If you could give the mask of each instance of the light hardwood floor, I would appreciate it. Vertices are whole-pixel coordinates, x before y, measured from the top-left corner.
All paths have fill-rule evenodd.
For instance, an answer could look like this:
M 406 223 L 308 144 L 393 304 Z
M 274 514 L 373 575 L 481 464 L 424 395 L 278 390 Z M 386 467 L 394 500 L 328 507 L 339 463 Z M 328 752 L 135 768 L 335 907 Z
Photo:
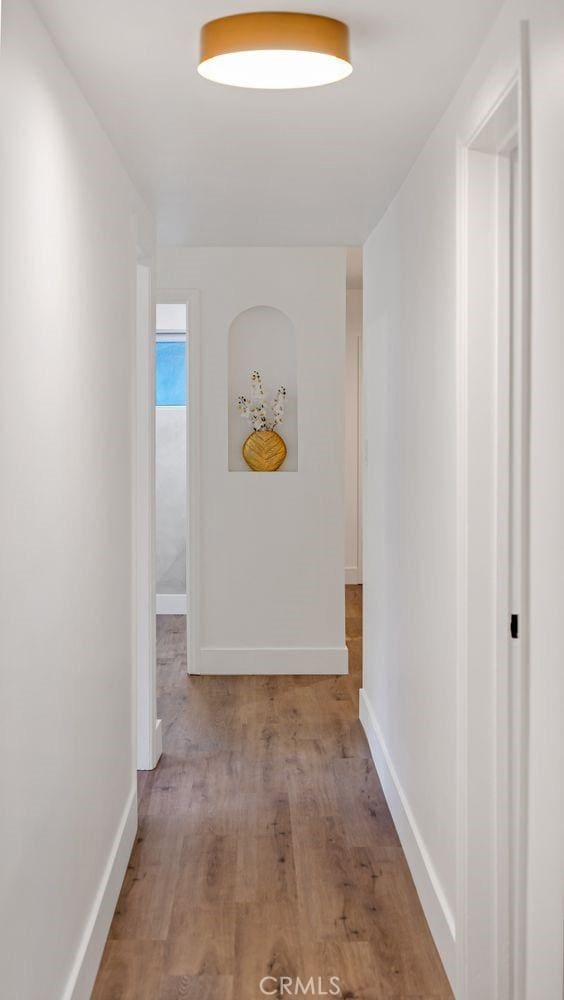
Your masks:
M 361 679 L 361 587 L 347 587 L 347 640 L 351 656 L 348 677 L 186 677 L 185 619 L 173 616 L 158 619 L 159 715 L 163 718 L 165 751 L 157 770 L 140 775 L 140 816 L 139 831 L 93 993 L 93 1000 L 261 1000 L 260 980 L 266 976 L 314 977 L 327 992 L 329 976 L 339 976 L 342 997 L 348 1000 L 444 1000 L 453 997 L 429 932 L 358 719 L 358 691 Z

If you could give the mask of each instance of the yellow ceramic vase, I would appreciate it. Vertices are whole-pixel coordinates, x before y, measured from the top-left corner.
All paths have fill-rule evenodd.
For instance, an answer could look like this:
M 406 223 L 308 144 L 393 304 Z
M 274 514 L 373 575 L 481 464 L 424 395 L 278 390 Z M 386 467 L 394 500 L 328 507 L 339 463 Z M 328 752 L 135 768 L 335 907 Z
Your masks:
M 253 432 L 245 441 L 242 450 L 243 458 L 251 470 L 261 472 L 272 472 L 278 470 L 285 460 L 287 452 L 284 440 L 274 430 L 261 430 Z

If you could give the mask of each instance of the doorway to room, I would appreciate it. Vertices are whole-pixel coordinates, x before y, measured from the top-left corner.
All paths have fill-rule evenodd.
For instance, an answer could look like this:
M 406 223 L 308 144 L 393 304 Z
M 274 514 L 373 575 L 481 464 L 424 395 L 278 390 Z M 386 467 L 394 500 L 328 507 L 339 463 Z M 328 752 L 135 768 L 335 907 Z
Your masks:
M 187 607 L 187 478 L 186 474 L 188 383 L 186 339 L 187 341 L 187 305 L 183 303 L 156 303 L 155 367 L 155 489 L 156 531 L 156 615 L 186 615 Z
M 346 585 L 361 585 L 362 581 L 362 373 L 363 293 L 363 247 L 349 247 L 347 253 L 345 374 L 345 579 Z
M 174 706 L 178 699 L 167 699 L 167 692 L 171 687 L 171 669 L 178 684 L 182 685 L 187 669 L 187 418 L 189 410 L 188 329 L 188 304 L 159 302 L 156 306 L 156 327 L 154 360 L 155 376 L 155 533 L 156 661 L 157 711 L 162 721 L 163 743 L 167 747 L 175 716 Z
M 357 680 L 359 689 L 362 685 L 362 471 L 363 436 L 362 419 L 363 267 L 363 252 L 361 247 L 349 247 L 347 253 L 346 321 L 344 410 L 345 414 L 345 621 L 349 673 Z
M 173 626 L 184 634 L 176 641 L 181 650 L 184 674 L 189 667 L 196 673 L 198 578 L 198 549 L 197 542 L 199 437 L 197 431 L 199 294 L 193 290 L 153 292 L 150 266 L 140 261 L 137 267 L 137 322 L 135 394 L 136 440 L 134 525 L 136 591 L 135 600 L 137 683 L 137 768 L 145 772 L 156 767 L 163 749 L 163 723 L 157 711 L 157 621 L 163 622 L 162 632 Z

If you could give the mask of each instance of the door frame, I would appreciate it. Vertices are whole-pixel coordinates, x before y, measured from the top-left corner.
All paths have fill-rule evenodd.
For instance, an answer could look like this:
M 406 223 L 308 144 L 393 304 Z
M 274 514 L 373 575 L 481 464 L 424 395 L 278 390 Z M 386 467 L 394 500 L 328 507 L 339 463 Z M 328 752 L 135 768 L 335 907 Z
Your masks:
M 186 450 L 187 543 L 186 550 L 186 585 L 187 666 L 187 673 L 200 674 L 200 537 L 199 533 L 200 517 L 200 296 L 200 290 L 187 288 L 163 288 L 157 288 L 156 303 L 186 304 L 187 325 L 186 344 L 187 366 L 187 397 L 186 417 L 187 421 Z
M 136 766 L 138 770 L 150 770 L 156 767 L 162 753 L 162 724 L 157 717 L 156 692 L 156 506 L 155 453 L 155 343 L 157 301 L 187 304 L 188 396 L 187 417 L 189 424 L 187 439 L 187 487 L 189 535 L 187 549 L 187 585 L 188 657 L 194 673 L 199 662 L 199 473 L 200 451 L 199 437 L 200 307 L 199 290 L 160 290 L 155 297 L 150 263 L 139 257 L 137 262 L 136 287 L 135 372 L 133 418 L 135 445 L 134 451 L 133 494 L 134 609 L 133 613 L 136 674 L 135 678 L 137 730 Z
M 133 513 L 134 535 L 134 647 L 136 651 L 136 700 L 137 734 L 136 766 L 138 770 L 151 770 L 156 766 L 162 752 L 162 727 L 156 711 L 156 636 L 155 625 L 156 603 L 156 577 L 155 460 L 155 382 L 154 343 L 155 313 L 151 265 L 138 258 L 136 276 L 135 375 L 133 420 L 135 445 L 134 454 L 134 508 Z
M 479 911 L 480 901 L 473 894 L 468 852 L 473 809 L 469 797 L 469 724 L 471 675 L 468 660 L 469 635 L 476 623 L 469 620 L 468 565 L 469 482 L 468 311 L 468 247 L 469 243 L 468 198 L 469 152 L 512 92 L 517 94 L 517 128 L 520 164 L 520 186 L 518 210 L 521 238 L 519 309 L 522 369 L 521 430 L 522 466 L 520 484 L 522 520 L 521 545 L 520 674 L 514 682 L 509 676 L 509 627 L 507 602 L 503 592 L 508 580 L 508 545 L 503 542 L 508 526 L 499 522 L 505 492 L 509 489 L 506 470 L 507 438 L 500 409 L 506 406 L 501 380 L 508 376 L 502 336 L 498 338 L 497 431 L 496 503 L 498 514 L 496 546 L 496 647 L 502 668 L 496 673 L 496 819 L 498 834 L 496 846 L 496 982 L 488 985 L 497 1000 L 521 1000 L 525 980 L 522 967 L 525 953 L 528 700 L 529 545 L 530 327 L 531 240 L 530 235 L 530 167 L 528 25 L 522 22 L 518 68 L 489 109 L 459 141 L 457 153 L 458 250 L 457 277 L 457 600 L 458 611 L 457 690 L 457 808 L 456 995 L 459 1000 L 472 1000 L 472 984 L 480 971 L 469 967 L 470 912 Z M 518 686 L 518 705 L 511 713 L 508 682 Z M 504 863 L 504 852 L 509 849 L 508 837 L 512 846 L 511 861 Z M 498 334 L 507 318 L 497 313 Z M 509 779 L 513 796 L 513 815 L 509 798 Z M 508 136 L 500 138 L 498 156 Z M 511 828 L 511 815 L 516 816 L 515 829 Z

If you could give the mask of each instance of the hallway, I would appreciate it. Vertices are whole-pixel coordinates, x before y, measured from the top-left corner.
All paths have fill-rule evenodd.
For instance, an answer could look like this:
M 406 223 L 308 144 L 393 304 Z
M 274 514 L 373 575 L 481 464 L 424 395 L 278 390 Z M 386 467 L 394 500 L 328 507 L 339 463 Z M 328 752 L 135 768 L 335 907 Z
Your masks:
M 347 587 L 347 638 L 351 669 L 348 677 L 196 677 L 186 680 L 184 618 L 172 616 L 158 618 L 159 714 L 163 719 L 165 752 L 157 770 L 140 775 L 139 831 L 92 998 L 102 1000 L 259 1000 L 261 978 L 269 995 L 280 996 L 275 982 L 283 975 L 306 984 L 310 976 L 329 993 L 331 976 L 340 977 L 340 996 L 353 1000 L 403 1000 L 407 998 L 446 1000 L 452 996 L 433 944 L 358 721 L 358 691 L 361 681 L 362 589 Z

